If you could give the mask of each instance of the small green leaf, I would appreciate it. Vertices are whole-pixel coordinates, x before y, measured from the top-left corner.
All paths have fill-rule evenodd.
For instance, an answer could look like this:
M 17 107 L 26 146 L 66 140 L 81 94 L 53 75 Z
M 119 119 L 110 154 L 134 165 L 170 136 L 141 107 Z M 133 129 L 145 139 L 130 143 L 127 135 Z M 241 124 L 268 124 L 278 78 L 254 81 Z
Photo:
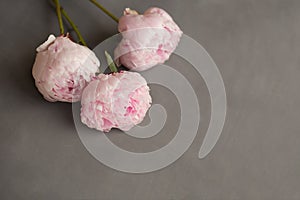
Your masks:
M 107 63 L 112 73 L 113 72 L 114 74 L 114 72 L 118 72 L 118 70 L 112 58 L 108 52 L 106 51 L 105 50 L 105 54 L 107 61 Z

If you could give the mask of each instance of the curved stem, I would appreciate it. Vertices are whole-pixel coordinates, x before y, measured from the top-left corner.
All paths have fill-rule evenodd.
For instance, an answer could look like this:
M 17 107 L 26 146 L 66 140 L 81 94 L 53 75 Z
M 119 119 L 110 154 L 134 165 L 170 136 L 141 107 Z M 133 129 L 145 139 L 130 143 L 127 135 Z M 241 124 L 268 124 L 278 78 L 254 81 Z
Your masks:
M 74 30 L 79 40 L 79 42 L 81 42 L 84 46 L 88 46 L 87 45 L 81 34 L 79 30 L 75 24 L 71 19 L 64 9 L 61 6 L 61 12 L 71 26 Z
M 61 8 L 59 1 L 60 0 L 54 0 L 56 7 L 56 11 L 58 19 L 60 30 L 60 32 L 63 36 L 64 32 L 64 28 L 62 20 L 61 11 L 60 7 Z
M 110 17 L 115 21 L 118 23 L 119 21 L 119 19 L 110 12 L 104 7 L 95 0 L 88 0 L 99 8 L 106 14 Z

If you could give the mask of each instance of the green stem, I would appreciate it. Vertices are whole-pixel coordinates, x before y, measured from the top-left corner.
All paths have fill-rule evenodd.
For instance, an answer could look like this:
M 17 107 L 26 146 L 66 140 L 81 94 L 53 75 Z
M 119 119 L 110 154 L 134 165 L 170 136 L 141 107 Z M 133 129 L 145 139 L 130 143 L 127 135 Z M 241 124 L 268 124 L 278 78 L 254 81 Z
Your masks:
M 87 46 L 87 45 L 81 34 L 79 30 L 75 24 L 71 19 L 67 13 L 63 8 L 64 7 L 60 6 L 60 9 L 59 9 L 61 13 L 71 26 L 75 32 L 79 40 L 79 42 L 86 46 Z M 55 3 L 55 5 L 51 4 L 53 7 L 54 5 L 56 9 L 58 8 L 56 2 L 56 0 L 52 0 L 53 3 Z
M 60 32 L 63 36 L 64 32 L 64 28 L 62 20 L 61 11 L 60 7 L 61 8 L 59 1 L 60 0 L 54 0 L 55 2 L 56 7 L 56 11 L 58 19 L 60 30 Z
M 75 24 L 71 19 L 64 9 L 61 6 L 61 12 L 71 26 L 74 30 L 77 36 L 78 36 L 79 42 L 83 44 L 84 46 L 88 46 L 87 45 L 81 34 L 79 30 Z
M 109 68 L 110 68 L 111 72 L 116 73 L 114 72 L 118 72 L 118 70 L 115 64 L 114 63 L 114 62 L 112 58 L 106 50 L 105 53 L 105 54 Z
M 104 7 L 95 0 L 88 0 L 99 8 L 106 14 L 110 17 L 115 21 L 118 23 L 119 21 L 119 19 L 110 12 Z

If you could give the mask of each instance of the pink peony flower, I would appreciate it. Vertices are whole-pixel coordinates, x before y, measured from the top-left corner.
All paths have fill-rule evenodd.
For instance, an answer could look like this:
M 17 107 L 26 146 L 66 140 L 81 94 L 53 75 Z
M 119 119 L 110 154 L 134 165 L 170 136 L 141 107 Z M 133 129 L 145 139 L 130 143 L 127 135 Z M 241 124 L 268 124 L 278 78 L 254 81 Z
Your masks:
M 86 47 L 73 42 L 66 36 L 55 37 L 54 35 L 50 35 L 47 41 L 41 45 L 36 50 L 37 54 L 32 71 L 36 86 L 45 99 L 51 102 L 59 101 L 66 102 L 75 102 L 80 100 L 82 92 L 88 82 L 90 82 L 92 78 L 96 76 L 95 74 L 98 70 L 100 63 L 93 51 Z
M 144 15 L 140 15 L 136 12 L 127 8 L 124 12 L 124 16 L 120 17 L 118 28 L 121 33 L 123 38 L 115 50 L 115 57 L 117 65 L 121 65 L 122 64 L 128 68 L 137 71 L 141 71 L 146 70 L 160 63 L 164 63 L 175 49 L 179 42 L 182 32 L 180 29 L 167 12 L 159 8 L 151 8 L 145 11 Z
M 142 121 L 152 101 L 146 81 L 141 75 L 135 72 L 131 72 L 123 71 L 124 72 L 109 74 L 102 74 L 98 75 L 97 79 L 90 82 L 83 92 L 81 103 L 82 106 L 81 111 L 81 121 L 89 127 L 97 129 L 101 131 L 107 132 L 111 130 L 111 128 L 117 128 L 126 131 Z

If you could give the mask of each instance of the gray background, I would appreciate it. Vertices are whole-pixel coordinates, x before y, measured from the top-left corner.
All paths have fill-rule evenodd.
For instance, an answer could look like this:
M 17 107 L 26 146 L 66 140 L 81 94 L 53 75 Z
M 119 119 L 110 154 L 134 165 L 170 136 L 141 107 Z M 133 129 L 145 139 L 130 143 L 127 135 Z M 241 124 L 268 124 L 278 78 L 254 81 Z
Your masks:
M 300 199 L 300 138 L 299 134 L 300 102 L 299 88 L 300 80 L 300 0 L 193 0 L 137 1 L 129 0 L 101 2 L 114 13 L 120 15 L 125 6 L 134 8 L 141 12 L 150 6 L 156 5 L 168 11 L 186 34 L 194 38 L 205 47 L 217 64 L 223 77 L 227 93 L 228 103 L 227 119 L 221 138 L 209 156 L 202 160 L 197 160 L 197 154 L 209 122 L 210 112 L 209 94 L 203 80 L 183 61 L 174 57 L 167 63 L 181 71 L 191 82 L 199 97 L 202 119 L 197 137 L 188 151 L 172 165 L 157 172 L 137 175 L 122 173 L 106 167 L 92 157 L 81 143 L 74 127 L 71 104 L 46 102 L 36 90 L 31 74 L 31 70 L 35 55 L 35 48 L 46 39 L 49 33 L 59 33 L 55 14 L 46 1 L 29 0 L 25 1 L 0 1 L 1 40 L 0 103 L 1 116 L 0 121 L 0 199 L 155 199 L 203 199 L 207 200 L 254 199 Z M 117 32 L 115 23 L 87 1 L 62 0 L 61 3 L 77 23 L 91 48 Z M 171 139 L 179 120 L 178 109 L 171 111 L 170 107 L 178 105 L 169 90 L 152 85 L 153 100 L 164 105 L 169 113 L 173 112 L 161 134 L 148 141 L 134 140 L 115 131 L 108 136 L 118 145 L 132 151 L 146 151 L 156 149 L 166 144 Z

